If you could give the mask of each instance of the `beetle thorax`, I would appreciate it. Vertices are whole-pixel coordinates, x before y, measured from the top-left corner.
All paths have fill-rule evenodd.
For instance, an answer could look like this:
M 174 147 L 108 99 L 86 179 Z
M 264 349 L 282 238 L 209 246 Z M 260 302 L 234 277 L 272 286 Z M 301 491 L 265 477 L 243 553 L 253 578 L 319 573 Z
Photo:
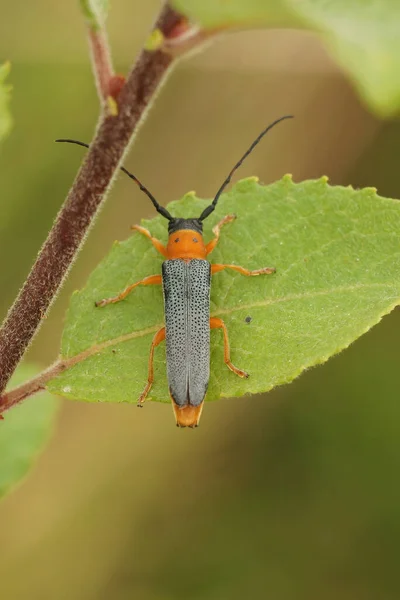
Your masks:
M 206 255 L 206 250 L 202 234 L 200 232 L 193 229 L 180 229 L 171 233 L 170 233 L 167 246 L 167 253 L 169 258 L 173 259 L 177 258 L 190 260 L 191 259 L 205 259 Z

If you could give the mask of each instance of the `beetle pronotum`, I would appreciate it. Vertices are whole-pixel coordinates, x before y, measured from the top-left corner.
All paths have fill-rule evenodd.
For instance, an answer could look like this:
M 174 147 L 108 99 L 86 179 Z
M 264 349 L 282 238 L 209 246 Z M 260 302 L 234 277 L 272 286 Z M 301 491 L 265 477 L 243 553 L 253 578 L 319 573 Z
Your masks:
M 248 373 L 234 366 L 230 359 L 229 339 L 226 327 L 222 319 L 210 316 L 210 296 L 211 276 L 225 269 L 230 269 L 248 277 L 274 273 L 275 268 L 265 267 L 252 271 L 240 266 L 228 264 L 209 264 L 207 257 L 217 245 L 222 227 L 235 219 L 235 215 L 226 215 L 213 229 L 214 238 L 206 244 L 203 239 L 203 222 L 214 210 L 223 191 L 230 182 L 232 175 L 268 131 L 280 122 L 293 116 L 287 115 L 278 119 L 264 129 L 233 168 L 217 192 L 211 204 L 205 208 L 199 217 L 186 219 L 173 217 L 166 208 L 162 207 L 144 185 L 131 173 L 122 166 L 123 170 L 151 200 L 156 210 L 168 221 L 168 242 L 165 246 L 146 229 L 136 224 L 131 228 L 147 237 L 153 245 L 166 259 L 162 264 L 162 274 L 151 275 L 130 285 L 116 296 L 95 302 L 98 308 L 124 300 L 138 285 L 163 285 L 165 324 L 155 335 L 151 343 L 147 382 L 138 400 L 138 406 L 142 406 L 153 384 L 153 358 L 155 348 L 165 339 L 168 384 L 177 426 L 182 427 L 197 427 L 199 422 L 210 376 L 210 330 L 218 328 L 223 330 L 225 365 L 239 377 L 248 378 Z M 68 142 L 87 147 L 83 142 L 61 138 L 58 142 Z

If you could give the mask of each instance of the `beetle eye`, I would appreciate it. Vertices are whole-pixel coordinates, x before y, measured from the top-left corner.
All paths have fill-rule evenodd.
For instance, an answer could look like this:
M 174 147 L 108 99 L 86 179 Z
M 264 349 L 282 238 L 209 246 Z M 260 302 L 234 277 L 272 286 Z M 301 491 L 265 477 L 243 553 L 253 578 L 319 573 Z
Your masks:
M 177 238 L 174 240 L 176 244 L 177 243 L 179 242 L 179 238 Z
M 199 242 L 198 241 L 198 239 L 197 238 L 193 238 L 192 242 L 193 241 L 195 243 Z

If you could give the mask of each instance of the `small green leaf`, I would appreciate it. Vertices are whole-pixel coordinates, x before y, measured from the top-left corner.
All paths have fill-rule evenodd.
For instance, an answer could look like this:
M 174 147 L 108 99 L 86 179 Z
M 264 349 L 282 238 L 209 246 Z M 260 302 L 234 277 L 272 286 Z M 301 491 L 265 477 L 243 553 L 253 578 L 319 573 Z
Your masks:
M 8 411 L 4 415 L 4 420 L 0 420 L 0 497 L 9 492 L 27 473 L 50 437 L 59 401 L 48 393 L 45 392 L 26 400 Z M 11 379 L 9 387 L 10 389 L 34 376 L 38 372 L 32 366 L 22 365 Z
M 396 0 L 320 0 L 232 0 L 173 0 L 174 5 L 181 11 L 205 27 L 262 25 L 269 26 L 277 23 L 283 26 L 306 28 L 321 34 L 329 50 L 343 68 L 350 75 L 362 97 L 381 115 L 391 115 L 400 108 L 400 37 L 398 33 L 400 20 L 400 2 Z
M 80 0 L 81 9 L 91 28 L 96 31 L 103 28 L 106 20 L 109 9 L 109 0 Z
M 219 244 L 210 256 L 211 262 L 241 265 L 250 269 L 271 266 L 277 267 L 277 274 L 248 278 L 227 270 L 212 277 L 211 314 L 223 318 L 229 331 L 232 363 L 250 373 L 248 381 L 238 378 L 224 366 L 222 333 L 211 331 L 211 377 L 207 399 L 261 392 L 291 381 L 305 369 L 322 362 L 346 347 L 368 330 L 400 302 L 400 202 L 382 198 L 370 189 L 356 191 L 351 188 L 330 187 L 324 179 L 296 184 L 288 177 L 263 188 L 254 178 L 241 181 L 221 197 L 216 211 L 205 222 L 205 240 L 212 238 L 211 229 L 225 214 L 236 213 L 238 219 L 223 228 Z M 131 283 L 161 272 L 162 259 L 147 238 L 135 232 L 127 241 L 115 244 L 110 253 L 91 275 L 85 289 L 73 295 L 67 317 L 62 344 L 62 357 L 77 364 L 49 383 L 49 390 L 66 397 L 90 401 L 136 402 L 146 382 L 148 358 L 152 336 L 163 324 L 162 291 L 159 286 L 139 287 L 122 302 L 97 309 L 93 302 L 115 295 Z M 161 346 L 155 351 L 155 382 L 150 394 L 153 400 L 169 401 L 165 364 L 165 349 Z M 170 204 L 169 210 L 178 217 L 198 216 L 208 202 L 189 194 L 181 201 Z M 154 236 L 166 242 L 168 225 L 161 216 L 144 223 Z
M 400 38 L 399 34 L 400 16 L 400 2 L 396 0 L 345 0 L 289 0 L 294 12 L 306 26 L 322 33 L 328 49 L 342 67 L 352 78 L 361 96 L 381 115 L 389 115 L 394 113 L 400 108 Z
M 10 130 L 12 125 L 12 121 L 9 109 L 11 86 L 5 83 L 5 81 L 10 71 L 10 63 L 6 62 L 0 66 L 0 142 L 8 134 Z

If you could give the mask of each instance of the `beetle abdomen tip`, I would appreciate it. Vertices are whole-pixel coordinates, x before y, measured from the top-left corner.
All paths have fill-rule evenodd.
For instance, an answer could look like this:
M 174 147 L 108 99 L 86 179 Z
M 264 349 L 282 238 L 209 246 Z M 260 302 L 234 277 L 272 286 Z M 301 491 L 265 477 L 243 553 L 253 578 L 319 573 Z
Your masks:
M 197 427 L 199 422 L 203 406 L 203 402 L 197 406 L 194 406 L 190 404 L 181 407 L 177 405 L 172 398 L 172 403 L 176 420 L 177 426 L 182 427 Z

